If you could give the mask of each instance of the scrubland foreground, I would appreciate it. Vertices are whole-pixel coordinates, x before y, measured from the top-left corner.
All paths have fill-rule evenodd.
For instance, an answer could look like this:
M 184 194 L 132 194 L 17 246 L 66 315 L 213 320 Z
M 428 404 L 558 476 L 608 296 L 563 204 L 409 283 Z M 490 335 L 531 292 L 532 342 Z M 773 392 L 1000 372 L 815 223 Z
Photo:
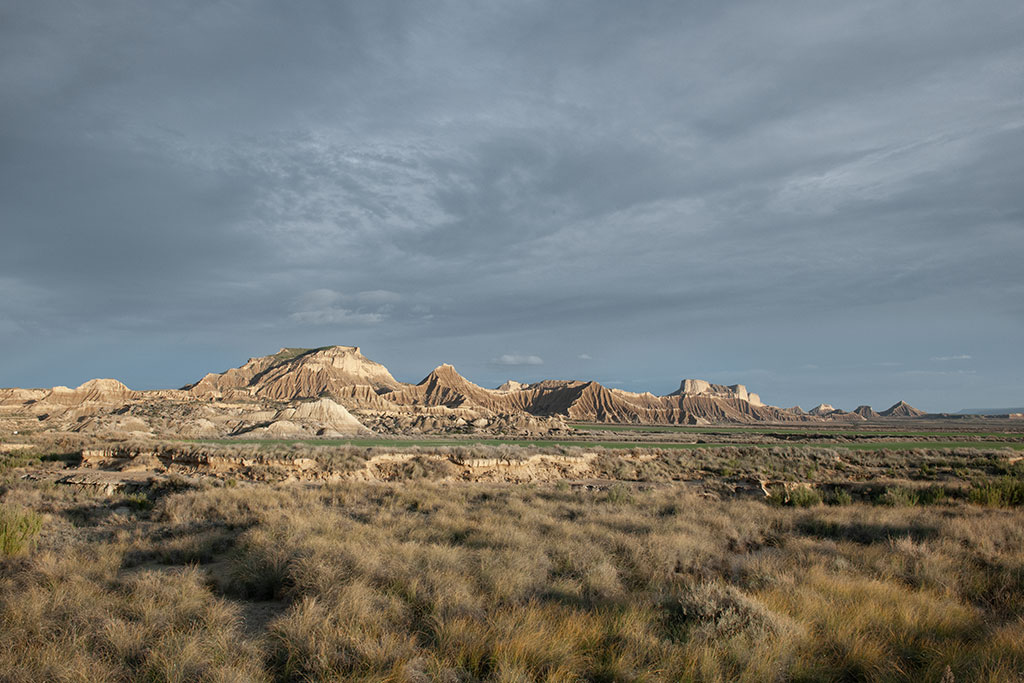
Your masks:
M 0 474 L 0 679 L 7 681 L 605 681 L 750 680 L 1006 681 L 1024 679 L 1024 512 L 1020 509 L 1020 470 L 954 497 L 893 488 L 872 500 L 856 500 L 840 489 L 823 497 L 810 488 L 762 499 L 716 499 L 671 482 L 573 487 L 564 482 L 519 485 L 430 481 L 210 485 L 109 497 L 21 478 L 14 468 Z

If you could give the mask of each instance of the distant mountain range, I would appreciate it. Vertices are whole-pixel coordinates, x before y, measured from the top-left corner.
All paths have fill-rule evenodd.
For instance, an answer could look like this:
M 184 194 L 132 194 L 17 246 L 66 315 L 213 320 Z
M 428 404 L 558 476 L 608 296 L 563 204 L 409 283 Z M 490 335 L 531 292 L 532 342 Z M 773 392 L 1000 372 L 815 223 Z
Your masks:
M 1024 413 L 1024 407 L 1014 407 L 1010 408 L 975 408 L 963 409 L 956 414 L 965 415 L 995 415 L 1018 414 Z

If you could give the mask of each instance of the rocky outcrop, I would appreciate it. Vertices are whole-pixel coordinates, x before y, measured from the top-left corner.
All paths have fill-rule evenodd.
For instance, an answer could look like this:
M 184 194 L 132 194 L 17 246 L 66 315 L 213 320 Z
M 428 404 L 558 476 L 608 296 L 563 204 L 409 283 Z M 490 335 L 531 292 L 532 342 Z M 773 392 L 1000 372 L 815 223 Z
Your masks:
M 41 400 L 51 391 L 47 389 L 4 388 L 0 390 L 0 406 L 5 406 L 20 407 L 27 403 Z
M 730 385 L 716 385 L 700 379 L 685 379 L 681 382 L 679 390 L 670 395 L 695 396 L 707 396 L 724 399 L 734 399 L 746 401 L 756 406 L 763 406 L 759 395 L 748 391 L 744 384 Z
M 858 415 L 866 419 L 873 419 L 881 416 L 868 405 L 861 405 L 856 408 L 853 412 Z
M 848 422 L 862 422 L 865 418 L 861 415 L 855 412 L 849 412 L 836 408 L 830 404 L 822 403 L 817 406 L 807 413 L 808 415 L 833 421 Z
M 341 405 L 327 398 L 314 401 L 300 403 L 297 407 L 284 409 L 276 415 L 273 422 L 284 421 L 310 427 L 319 435 L 351 435 L 365 433 L 369 431 Z
M 231 434 L 235 435 L 265 436 L 273 438 L 283 438 L 309 436 L 339 437 L 369 434 L 369 430 L 344 407 L 328 398 L 323 398 L 313 401 L 308 401 L 276 411 L 268 420 L 265 412 L 257 411 L 243 417 Z

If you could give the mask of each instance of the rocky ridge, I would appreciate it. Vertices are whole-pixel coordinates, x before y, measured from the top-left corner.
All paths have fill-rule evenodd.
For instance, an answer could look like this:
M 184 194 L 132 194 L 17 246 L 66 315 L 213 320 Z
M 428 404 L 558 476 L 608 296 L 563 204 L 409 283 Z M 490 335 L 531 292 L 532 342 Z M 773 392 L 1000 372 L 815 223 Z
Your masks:
M 692 424 L 861 420 L 878 416 L 861 411 L 850 414 L 823 403 L 808 413 L 766 405 L 743 385 L 719 385 L 696 379 L 683 379 L 678 390 L 665 396 L 612 389 L 593 381 L 549 380 L 528 384 L 510 380 L 496 389 L 486 389 L 464 378 L 452 365 L 441 364 L 415 385 L 398 382 L 383 365 L 367 358 L 357 346 L 336 346 L 313 349 L 285 348 L 273 355 L 251 358 L 239 367 L 211 374 L 178 390 L 136 391 L 113 379 L 91 380 L 74 389 L 0 389 L 0 415 L 16 416 L 28 425 L 63 431 L 98 433 L 112 432 L 140 436 L 217 437 L 242 435 L 271 438 L 349 436 L 361 434 L 484 433 L 540 436 L 564 431 L 567 421 L 630 424 Z M 901 401 L 880 416 L 911 417 L 924 414 Z

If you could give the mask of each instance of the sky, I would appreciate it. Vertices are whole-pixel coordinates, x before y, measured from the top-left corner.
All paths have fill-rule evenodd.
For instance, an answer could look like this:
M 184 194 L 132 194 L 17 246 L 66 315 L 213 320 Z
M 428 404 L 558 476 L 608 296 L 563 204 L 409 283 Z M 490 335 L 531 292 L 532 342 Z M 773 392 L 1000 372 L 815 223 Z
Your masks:
M 0 15 L 0 386 L 74 386 L 93 377 L 116 377 L 135 389 L 176 387 L 287 346 L 356 345 L 403 381 L 416 382 L 444 361 L 481 386 L 549 378 L 593 379 L 621 389 L 669 394 L 684 377 L 745 384 L 772 405 L 887 406 L 901 399 L 929 412 L 1024 405 L 1024 4 L 1017 0 L 794 1 L 413 1 L 180 2 L 8 0 Z

